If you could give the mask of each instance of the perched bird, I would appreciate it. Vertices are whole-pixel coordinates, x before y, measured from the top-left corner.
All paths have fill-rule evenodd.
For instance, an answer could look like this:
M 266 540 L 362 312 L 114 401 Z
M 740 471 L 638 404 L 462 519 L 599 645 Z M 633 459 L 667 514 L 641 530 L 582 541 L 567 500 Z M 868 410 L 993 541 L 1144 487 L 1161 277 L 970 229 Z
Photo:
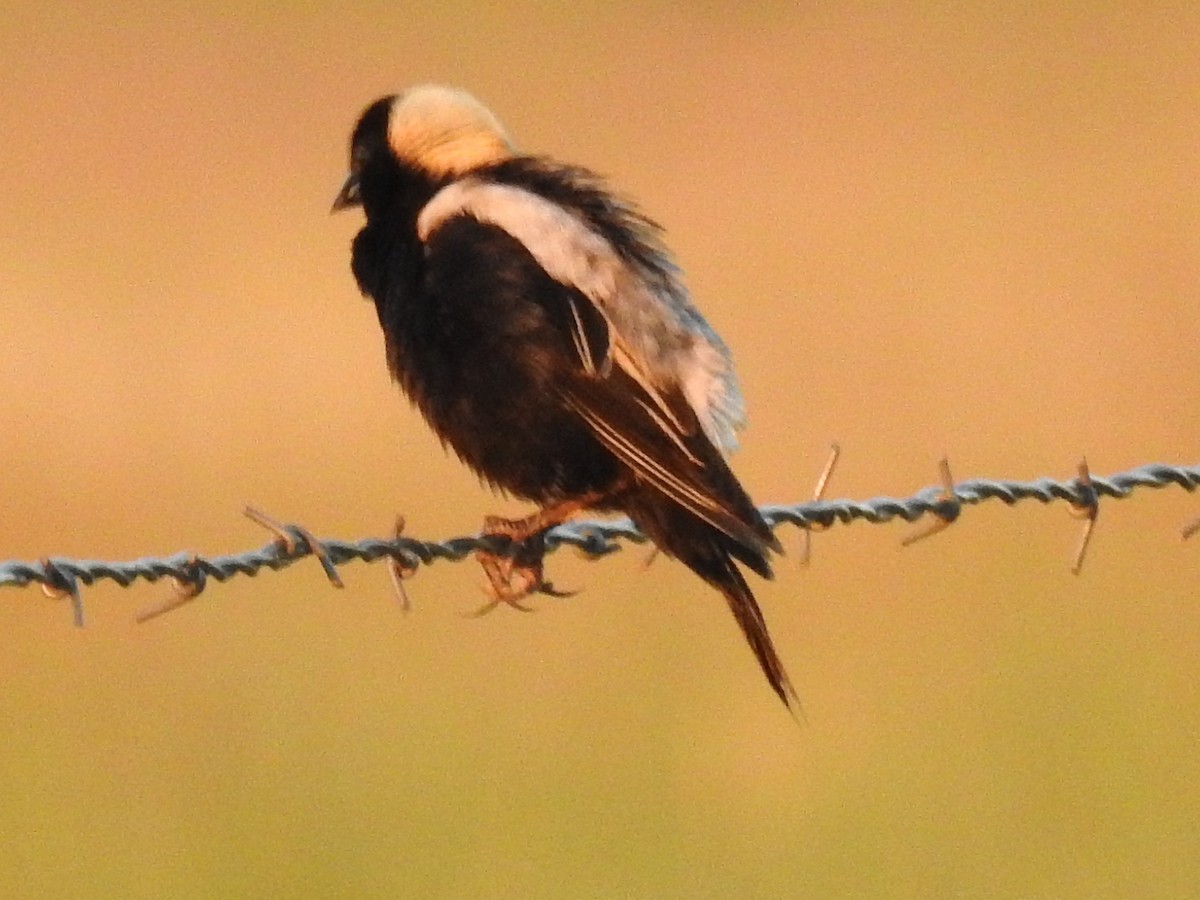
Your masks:
M 763 616 L 737 562 L 770 579 L 769 553 L 782 547 L 724 460 L 743 421 L 743 404 L 727 348 L 692 303 L 656 225 L 588 170 L 517 151 L 493 113 L 463 91 L 429 84 L 379 99 L 362 112 L 350 141 L 350 171 L 332 209 L 362 206 L 367 221 L 353 241 L 352 270 L 360 288 L 376 305 L 391 373 L 443 443 L 494 488 L 540 505 L 539 512 L 522 521 L 486 518 L 484 531 L 526 541 L 584 508 L 626 513 L 664 554 L 678 559 L 724 595 L 773 690 L 790 707 L 796 697 L 768 634 Z M 540 558 L 515 561 L 482 555 L 496 597 L 512 602 L 542 586 Z

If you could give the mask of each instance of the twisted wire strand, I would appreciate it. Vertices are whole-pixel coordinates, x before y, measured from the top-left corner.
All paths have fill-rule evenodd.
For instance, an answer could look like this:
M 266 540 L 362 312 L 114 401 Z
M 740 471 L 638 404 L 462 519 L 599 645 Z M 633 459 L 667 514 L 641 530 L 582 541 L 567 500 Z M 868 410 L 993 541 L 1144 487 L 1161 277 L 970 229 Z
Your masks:
M 180 599 L 159 612 L 199 595 L 211 578 L 221 583 L 238 576 L 256 576 L 262 569 L 280 570 L 307 556 L 317 555 L 332 583 L 341 586 L 335 568 L 354 559 L 368 563 L 387 558 L 406 574 L 439 560 L 459 561 L 478 549 L 512 555 L 517 549 L 507 537 L 475 535 L 430 542 L 404 536 L 355 540 L 317 539 L 301 526 L 268 524 L 278 537 L 262 547 L 228 555 L 202 556 L 181 552 L 165 557 L 148 557 L 122 562 L 47 557 L 37 562 L 0 561 L 0 587 L 40 584 L 48 595 L 70 598 L 77 626 L 84 622 L 80 588 L 106 579 L 126 588 L 140 578 L 152 583 L 173 578 Z M 820 528 L 862 520 L 878 525 L 899 518 L 910 523 L 930 513 L 946 523 L 956 520 L 962 507 L 997 499 L 1010 506 L 1024 500 L 1037 500 L 1044 504 L 1063 500 L 1094 515 L 1100 498 L 1123 499 L 1138 489 L 1178 486 L 1192 493 L 1200 484 L 1200 467 L 1153 463 L 1104 477 L 1090 476 L 1082 465 L 1080 477 L 1066 481 L 1044 478 L 1028 481 L 973 479 L 950 485 L 928 487 L 905 499 L 878 497 L 865 500 L 823 500 L 759 507 L 772 529 L 786 523 L 802 528 Z M 576 547 L 591 559 L 621 550 L 621 542 L 643 543 L 647 539 L 627 518 L 608 521 L 582 520 L 557 526 L 541 536 L 547 553 L 565 545 Z M 1198 529 L 1189 526 L 1184 536 Z

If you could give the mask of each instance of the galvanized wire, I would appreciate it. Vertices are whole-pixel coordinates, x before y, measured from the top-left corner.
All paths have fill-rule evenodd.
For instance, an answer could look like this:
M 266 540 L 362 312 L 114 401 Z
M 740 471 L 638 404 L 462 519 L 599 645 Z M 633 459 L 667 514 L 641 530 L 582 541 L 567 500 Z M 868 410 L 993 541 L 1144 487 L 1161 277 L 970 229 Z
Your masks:
M 50 557 L 36 562 L 0 561 L 0 586 L 22 587 L 38 582 L 49 595 L 71 598 L 76 624 L 84 624 L 80 588 L 106 579 L 126 588 L 139 579 L 151 582 L 172 578 L 178 590 L 178 605 L 199 594 L 212 579 L 220 583 L 238 576 L 254 576 L 264 569 L 279 570 L 311 555 L 317 556 L 331 581 L 340 586 L 336 568 L 353 560 L 372 562 L 387 558 L 406 574 L 438 560 L 459 561 L 478 549 L 510 555 L 515 549 L 508 537 L 475 535 L 430 542 L 405 536 L 354 540 L 319 539 L 300 526 L 271 524 L 279 537 L 261 547 L 230 555 L 201 556 L 183 552 L 164 557 L 147 557 L 122 563 Z M 787 523 L 802 528 L 821 528 L 857 520 L 878 524 L 898 518 L 911 522 L 930 513 L 943 522 L 955 521 L 963 507 L 997 499 L 1010 506 L 1026 499 L 1046 504 L 1062 500 L 1094 516 L 1101 498 L 1121 499 L 1142 488 L 1180 487 L 1190 492 L 1200 486 L 1200 467 L 1151 464 L 1104 477 L 1089 476 L 1084 465 L 1080 477 L 1066 481 L 1045 478 L 1029 481 L 973 479 L 951 485 L 928 487 L 905 499 L 879 497 L 866 500 L 823 500 L 759 507 L 773 529 Z M 643 543 L 646 539 L 627 518 L 608 521 L 577 521 L 551 528 L 543 537 L 547 553 L 567 544 L 594 558 L 620 550 L 621 542 Z M 1189 525 L 1184 536 L 1198 529 Z

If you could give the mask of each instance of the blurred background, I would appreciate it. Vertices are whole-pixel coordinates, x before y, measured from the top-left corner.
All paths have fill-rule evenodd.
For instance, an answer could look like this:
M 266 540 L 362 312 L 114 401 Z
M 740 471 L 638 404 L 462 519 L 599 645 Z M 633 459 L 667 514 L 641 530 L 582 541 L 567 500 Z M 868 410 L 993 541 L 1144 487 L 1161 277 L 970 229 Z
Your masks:
M 347 268 L 358 215 L 326 212 L 345 172 L 348 131 L 367 102 L 417 81 L 457 83 L 490 104 L 523 147 L 597 168 L 665 226 L 699 304 L 735 352 L 752 420 L 734 467 L 761 503 L 807 498 L 832 440 L 845 450 L 830 496 L 906 495 L 937 480 L 936 459 L 947 453 L 956 477 L 1071 477 L 1084 453 L 1098 475 L 1153 461 L 1193 464 L 1200 453 L 1200 179 L 1200 12 L 1191 4 L 959 4 L 475 3 L 288 5 L 138 3 L 91 7 L 13 0 L 0 9 L 0 197 L 0 494 L 0 559 L 234 552 L 269 538 L 239 514 L 247 501 L 327 537 L 383 536 L 399 511 L 416 537 L 474 533 L 484 515 L 526 509 L 489 493 L 443 451 L 387 379 L 378 327 Z M 0 590 L 0 895 L 49 897 L 1188 896 L 1200 878 L 1200 543 L 1182 544 L 1177 528 L 1200 514 L 1200 498 L 1170 489 L 1104 505 L 1083 575 L 1068 571 L 1079 527 L 1063 505 L 973 508 L 950 531 L 901 552 L 906 525 L 840 527 L 815 537 L 812 566 L 798 566 L 799 533 L 789 528 L 776 582 L 755 587 L 808 715 L 798 726 L 773 698 L 720 599 L 676 564 L 635 549 L 592 563 L 563 551 L 548 572 L 579 596 L 471 621 L 483 578 L 474 564 L 436 564 L 408 584 L 416 612 L 401 616 L 382 566 L 348 565 L 337 593 L 313 563 L 211 587 L 194 605 L 140 627 L 134 613 L 170 594 L 165 584 L 86 589 L 89 627 L 74 630 L 68 607 L 33 590 Z

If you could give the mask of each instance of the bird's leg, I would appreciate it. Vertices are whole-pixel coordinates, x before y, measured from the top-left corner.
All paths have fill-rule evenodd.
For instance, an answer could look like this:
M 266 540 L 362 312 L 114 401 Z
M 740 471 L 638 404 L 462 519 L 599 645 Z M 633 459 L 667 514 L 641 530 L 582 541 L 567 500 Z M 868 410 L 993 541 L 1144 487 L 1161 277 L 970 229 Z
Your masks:
M 513 520 L 495 516 L 485 516 L 482 532 L 484 536 L 506 536 L 517 546 L 516 553 L 504 555 L 478 549 L 475 554 L 489 580 L 485 588 L 492 599 L 476 615 L 488 612 L 502 603 L 523 611 L 531 611 L 521 600 L 535 592 L 545 593 L 555 596 L 570 596 L 557 590 L 543 579 L 544 533 L 600 499 L 599 494 L 588 494 L 544 507 L 526 518 Z

